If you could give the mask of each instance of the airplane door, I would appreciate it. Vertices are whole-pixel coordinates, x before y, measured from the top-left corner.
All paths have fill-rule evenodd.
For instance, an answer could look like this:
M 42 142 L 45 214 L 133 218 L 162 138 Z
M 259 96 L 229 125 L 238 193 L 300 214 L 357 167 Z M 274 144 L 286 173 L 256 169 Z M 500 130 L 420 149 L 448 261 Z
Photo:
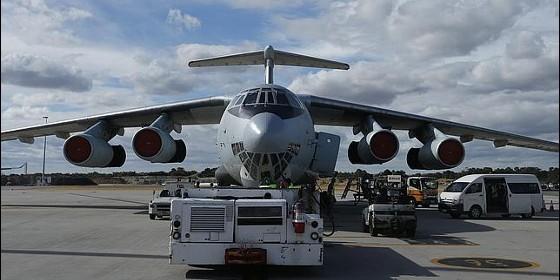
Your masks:
M 464 194 L 463 195 L 464 210 L 469 211 L 473 205 L 477 205 L 481 207 L 483 213 L 486 213 L 485 205 L 484 200 L 484 196 L 482 190 L 482 183 L 478 182 L 479 183 L 473 183 L 466 189 Z

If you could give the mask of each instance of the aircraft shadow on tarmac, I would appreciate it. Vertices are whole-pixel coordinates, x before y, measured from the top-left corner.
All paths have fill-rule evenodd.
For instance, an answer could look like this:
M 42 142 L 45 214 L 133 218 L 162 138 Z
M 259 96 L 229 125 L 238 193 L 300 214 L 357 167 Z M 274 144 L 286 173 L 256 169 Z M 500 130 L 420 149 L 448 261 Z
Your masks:
M 214 269 L 200 269 L 196 268 L 187 271 L 185 275 L 186 279 L 351 279 L 355 280 L 364 279 L 394 279 L 394 277 L 405 276 L 434 277 L 438 276 L 428 270 L 389 248 L 381 247 L 363 247 L 341 244 L 327 244 L 325 251 L 325 260 L 323 266 L 317 267 L 302 267 L 290 266 L 264 267 L 260 268 L 252 267 L 249 269 L 221 267 L 204 267 Z

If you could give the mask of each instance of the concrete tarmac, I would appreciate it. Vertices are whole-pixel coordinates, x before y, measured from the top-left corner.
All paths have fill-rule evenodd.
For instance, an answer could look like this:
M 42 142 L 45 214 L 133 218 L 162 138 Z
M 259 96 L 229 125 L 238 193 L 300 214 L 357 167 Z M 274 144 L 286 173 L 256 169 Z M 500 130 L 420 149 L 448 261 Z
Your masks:
M 1 187 L 1 279 L 240 279 L 247 275 L 247 271 L 222 268 L 206 268 L 168 265 L 169 220 L 148 220 L 146 206 L 152 195 L 151 189 L 120 189 L 110 190 L 94 187 L 68 188 Z M 335 208 L 337 233 L 325 240 L 325 263 L 321 268 L 273 267 L 257 274 L 272 279 L 509 279 L 559 279 L 559 231 L 558 212 L 546 212 L 529 220 L 516 217 L 504 219 L 452 219 L 433 208 L 417 210 L 418 224 L 417 237 L 413 239 L 379 236 L 373 237 L 361 232 L 360 213 L 365 204 L 355 206 L 350 202 L 339 202 Z M 533 267 L 518 269 L 506 269 L 464 268 L 439 264 L 433 260 L 447 257 L 485 257 L 511 259 L 534 263 Z

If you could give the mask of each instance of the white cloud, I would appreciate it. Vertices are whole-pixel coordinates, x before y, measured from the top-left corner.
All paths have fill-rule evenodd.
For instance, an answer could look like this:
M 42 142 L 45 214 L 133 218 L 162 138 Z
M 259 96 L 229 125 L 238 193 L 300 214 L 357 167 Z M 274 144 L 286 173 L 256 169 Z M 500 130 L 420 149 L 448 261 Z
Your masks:
M 363 62 L 353 65 L 349 71 L 327 71 L 323 70 L 316 73 L 298 77 L 288 87 L 296 92 L 330 97 L 375 105 L 388 104 L 398 95 L 425 91 L 420 86 L 420 81 L 415 77 L 414 73 L 408 71 L 401 65 L 393 65 L 385 63 Z
M 2 1 L 1 9 L 2 13 L 1 24 L 3 32 L 7 31 L 15 33 L 27 43 L 34 44 L 57 45 L 71 43 L 75 43 L 79 40 L 74 35 L 71 29 L 65 26 L 66 23 L 84 20 L 93 16 L 89 11 L 73 7 L 51 8 L 42 0 L 14 0 L 12 1 Z
M 167 23 L 175 26 L 176 27 L 181 31 L 185 29 L 188 30 L 192 30 L 200 27 L 201 23 L 199 19 L 195 17 L 185 13 L 178 9 L 170 9 L 168 13 L 166 21 Z
M 535 58 L 541 56 L 545 48 L 545 45 L 542 38 L 537 34 L 533 32 L 526 31 L 522 31 L 513 35 L 510 42 L 506 46 L 506 54 L 510 57 L 515 59 L 530 58 Z
M 528 10 L 524 2 L 520 1 L 468 1 L 427 0 L 423 1 L 408 1 L 398 7 L 392 17 L 388 26 L 390 36 L 400 42 L 406 42 L 405 49 L 411 51 L 412 56 L 423 57 L 435 57 L 464 55 L 468 54 L 480 46 L 498 38 L 503 30 L 512 27 L 518 18 Z
M 92 86 L 92 80 L 84 75 L 81 70 L 41 57 L 37 56 L 21 54 L 10 54 L 2 57 L 1 62 L 1 82 L 11 84 L 27 87 L 57 89 L 81 92 L 90 90 Z
M 139 59 L 146 64 L 142 69 L 126 77 L 126 81 L 132 85 L 141 92 L 149 94 L 162 95 L 186 95 L 198 89 L 212 90 L 219 93 L 216 95 L 231 95 L 236 93 L 241 89 L 251 85 L 258 81 L 251 82 L 251 77 L 254 78 L 256 69 L 244 67 L 223 67 L 201 68 L 188 68 L 187 61 L 191 60 L 247 51 L 251 51 L 256 49 L 256 44 L 248 42 L 243 42 L 238 45 L 215 45 L 193 44 L 182 44 L 175 47 L 173 51 L 165 52 L 154 58 L 147 57 L 143 57 Z

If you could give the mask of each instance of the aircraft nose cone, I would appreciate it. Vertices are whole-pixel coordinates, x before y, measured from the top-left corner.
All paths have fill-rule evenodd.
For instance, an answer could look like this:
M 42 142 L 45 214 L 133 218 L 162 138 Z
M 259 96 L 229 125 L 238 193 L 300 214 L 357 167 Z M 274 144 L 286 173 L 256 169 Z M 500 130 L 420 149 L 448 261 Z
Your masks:
M 286 140 L 288 137 L 286 133 L 282 119 L 275 114 L 265 112 L 256 115 L 251 118 L 244 131 L 244 146 L 248 151 L 260 153 L 273 152 L 277 150 L 283 150 L 287 148 L 287 144 Z

